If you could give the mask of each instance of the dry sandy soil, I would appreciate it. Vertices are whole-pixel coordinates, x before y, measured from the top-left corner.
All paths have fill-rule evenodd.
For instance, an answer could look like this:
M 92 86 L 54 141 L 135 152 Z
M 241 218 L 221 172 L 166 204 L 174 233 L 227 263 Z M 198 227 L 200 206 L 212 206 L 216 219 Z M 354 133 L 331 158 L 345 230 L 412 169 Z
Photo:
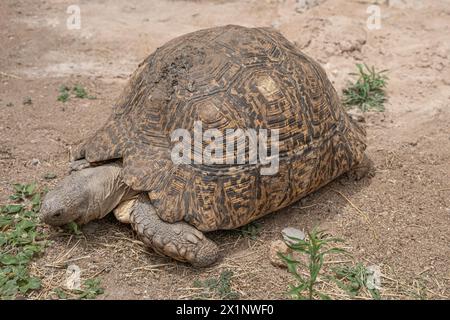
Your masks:
M 355 182 L 343 177 L 306 198 L 300 203 L 260 220 L 260 232 L 256 240 L 245 238 L 240 231 L 215 232 L 211 236 L 222 248 L 222 260 L 216 265 L 201 271 L 146 250 L 133 234 L 129 226 L 120 224 L 110 217 L 83 227 L 83 235 L 76 237 L 59 230 L 49 230 L 53 243 L 42 257 L 32 264 L 33 272 L 43 278 L 43 290 L 32 294 L 31 298 L 50 298 L 52 288 L 64 286 L 67 261 L 75 262 L 81 269 L 83 279 L 96 275 L 101 278 L 105 293 L 99 299 L 141 299 L 194 298 L 197 292 L 193 287 L 194 280 L 216 277 L 224 270 L 233 270 L 232 287 L 247 299 L 270 298 L 285 300 L 287 287 L 293 280 L 286 270 L 272 266 L 267 256 L 271 242 L 280 238 L 280 231 L 288 226 L 309 230 L 316 224 L 344 240 L 355 261 L 380 266 L 383 273 L 381 295 L 385 299 L 422 298 L 450 299 L 450 128 L 450 2 L 445 0 L 381 2 L 381 29 L 369 31 L 366 26 L 368 1 L 322 0 L 302 12 L 295 9 L 295 1 L 269 0 L 226 1 L 84 0 L 77 1 L 81 9 L 81 30 L 66 29 L 67 7 L 73 3 L 69 0 L 1 0 L 0 7 L 0 202 L 5 203 L 14 183 L 35 181 L 42 187 L 52 187 L 67 174 L 69 148 L 81 139 L 93 133 L 106 119 L 128 76 L 147 55 L 173 37 L 207 27 L 229 24 L 252 26 L 271 26 L 278 29 L 301 50 L 321 62 L 340 93 L 358 62 L 365 62 L 380 69 L 389 69 L 388 102 L 384 113 L 367 113 L 365 125 L 368 133 L 368 153 L 375 163 L 375 176 Z M 72 99 L 66 103 L 57 101 L 59 86 L 81 83 L 97 100 Z M 318 285 L 334 298 L 347 298 L 346 294 L 325 281 Z M 43 179 L 46 173 L 56 173 L 57 179 Z M 29 97 L 32 105 L 22 103 Z M 364 292 L 359 298 L 370 298 Z

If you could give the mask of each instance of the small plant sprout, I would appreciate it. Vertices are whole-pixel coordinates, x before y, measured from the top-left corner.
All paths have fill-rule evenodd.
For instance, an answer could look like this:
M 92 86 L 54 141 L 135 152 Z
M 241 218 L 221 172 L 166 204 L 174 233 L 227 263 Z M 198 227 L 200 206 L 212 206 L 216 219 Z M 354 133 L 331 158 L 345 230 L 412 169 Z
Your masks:
M 288 271 L 293 275 L 297 282 L 296 286 L 291 284 L 289 293 L 293 298 L 300 299 L 330 299 L 330 297 L 320 292 L 315 288 L 326 257 L 331 254 L 346 253 L 344 249 L 337 247 L 333 247 L 332 244 L 342 242 L 343 240 L 331 237 L 324 231 L 320 231 L 315 228 L 310 232 L 308 232 L 306 240 L 291 238 L 293 242 L 287 244 L 294 252 L 300 254 L 301 258 L 296 260 L 291 253 L 286 256 L 280 253 L 278 254 L 286 263 L 288 267 Z
M 84 282 L 81 290 L 75 290 L 78 295 L 78 299 L 94 299 L 99 295 L 103 294 L 104 293 L 104 289 L 100 287 L 101 281 L 99 278 L 94 278 L 84 281 Z
M 374 299 L 380 299 L 380 295 L 379 290 L 368 285 L 368 283 L 370 272 L 362 263 L 359 263 L 355 265 L 346 265 L 338 266 L 331 269 L 335 272 L 335 276 L 330 278 L 343 290 L 351 297 L 355 297 L 359 294 L 361 290 L 366 289 Z
M 71 222 L 65 225 L 66 228 L 70 233 L 78 236 L 83 234 L 81 230 L 79 225 L 75 222 Z
M 101 286 L 101 279 L 97 278 L 92 278 L 84 281 L 80 289 L 76 289 L 72 290 L 59 288 L 60 287 L 53 289 L 54 296 L 55 294 L 58 299 L 68 300 L 72 300 L 95 299 L 99 295 L 103 294 L 104 290 Z
M 240 297 L 239 293 L 232 290 L 231 285 L 231 280 L 233 276 L 233 272 L 229 270 L 226 270 L 222 272 L 218 278 L 210 278 L 203 281 L 199 280 L 194 281 L 194 287 L 203 290 L 195 297 L 198 299 L 204 299 L 213 298 L 215 295 L 222 299 L 236 299 Z
M 255 222 L 252 222 L 239 228 L 239 230 L 243 236 L 252 240 L 256 240 L 261 230 L 261 226 L 259 223 Z
M 89 95 L 86 90 L 82 85 L 78 84 L 76 84 L 71 90 L 68 86 L 64 85 L 60 87 L 59 92 L 60 93 L 57 99 L 57 100 L 62 102 L 66 102 L 70 99 L 71 93 L 71 91 L 76 98 L 85 99 L 85 98 L 90 99 L 96 99 L 96 97 L 94 96 Z
M 70 96 L 69 91 L 70 89 L 66 86 L 64 85 L 59 88 L 59 94 L 57 100 L 60 101 L 64 103 L 68 101 Z
M 73 90 L 77 98 L 82 98 L 82 99 L 87 97 L 88 95 L 85 89 L 85 88 L 78 84 L 74 86 Z
M 78 84 L 74 86 L 73 90 L 74 92 L 76 97 L 78 98 L 85 99 L 83 98 L 92 99 L 96 99 L 96 97 L 94 96 L 89 95 L 84 87 Z
M 374 67 L 370 68 L 364 64 L 357 64 L 358 73 L 351 73 L 351 75 L 359 76 L 355 83 L 350 83 L 348 87 L 343 90 L 344 99 L 343 100 L 344 105 L 349 108 L 355 106 L 364 112 L 371 110 L 384 111 L 384 104 L 386 100 L 385 89 L 387 84 L 388 78 L 385 74 L 388 70 L 384 70 L 377 72 Z

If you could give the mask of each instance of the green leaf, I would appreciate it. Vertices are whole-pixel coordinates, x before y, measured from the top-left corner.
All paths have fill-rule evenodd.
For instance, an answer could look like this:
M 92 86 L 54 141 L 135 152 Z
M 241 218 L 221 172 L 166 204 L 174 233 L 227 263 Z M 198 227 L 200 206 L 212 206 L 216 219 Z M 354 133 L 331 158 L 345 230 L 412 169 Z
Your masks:
M 57 98 L 57 101 L 63 102 L 64 103 L 68 101 L 69 99 L 69 93 L 67 92 L 63 92 L 65 93 L 61 93 Z
M 69 222 L 71 223 L 66 224 L 66 227 L 69 231 L 70 232 L 76 235 L 81 235 L 82 233 L 78 224 L 74 222 Z
M 13 184 L 13 186 L 16 192 L 20 193 L 24 192 L 25 186 L 24 186 L 21 184 Z
M 11 254 L 3 254 L 1 255 L 0 256 L 0 263 L 4 265 L 12 265 L 17 264 L 18 260 L 17 257 Z
M 41 280 L 35 277 L 28 277 L 23 281 L 19 287 L 20 292 L 23 294 L 24 294 L 31 290 L 35 290 L 40 289 L 41 285 Z
M 368 289 L 369 293 L 371 294 L 372 298 L 376 300 L 380 300 L 381 298 L 381 296 L 379 290 L 375 289 Z
M 32 290 L 40 289 L 40 282 L 39 278 L 30 276 L 28 268 L 29 263 L 37 253 L 41 252 L 46 244 L 46 241 L 36 241 L 37 238 L 44 239 L 45 235 L 37 230 L 37 213 L 39 210 L 40 198 L 40 194 L 36 193 L 36 184 L 32 183 L 27 185 L 17 184 L 14 185 L 15 194 L 10 197 L 25 204 L 21 205 L 17 204 L 6 205 L 1 208 L 0 225 L 0 299 L 14 299 L 18 293 L 26 294 Z M 24 210 L 32 206 L 34 210 Z
M 74 93 L 75 91 L 75 96 L 78 98 L 86 98 L 88 95 L 86 91 L 81 85 L 77 84 L 73 89 Z
M 67 299 L 67 294 L 60 288 L 56 288 L 53 291 L 57 296 L 59 299 Z
M 30 184 L 25 187 L 25 193 L 28 197 L 29 196 L 33 195 L 36 188 L 36 184 L 34 183 Z
M 331 300 L 331 296 L 330 298 L 328 295 L 318 292 L 314 292 L 321 298 L 319 299 L 326 300 Z
M 40 205 L 41 201 L 41 197 L 39 193 L 36 193 L 33 197 L 31 201 L 31 202 L 33 206 L 33 207 L 38 206 Z
M 16 194 L 12 194 L 14 195 L 10 195 L 9 198 L 10 199 L 16 201 L 16 200 L 20 200 L 22 197 L 23 196 Z
M 9 216 L 7 216 L 1 215 L 0 218 L 0 228 L 6 226 L 10 225 L 12 224 L 14 220 L 13 217 Z
M 21 205 L 7 205 L 3 207 L 3 212 L 7 213 L 8 214 L 12 214 L 20 212 L 23 208 L 23 206 Z
M 63 93 L 70 90 L 70 89 L 69 87 L 65 85 L 61 85 L 59 88 L 59 92 L 62 93 Z

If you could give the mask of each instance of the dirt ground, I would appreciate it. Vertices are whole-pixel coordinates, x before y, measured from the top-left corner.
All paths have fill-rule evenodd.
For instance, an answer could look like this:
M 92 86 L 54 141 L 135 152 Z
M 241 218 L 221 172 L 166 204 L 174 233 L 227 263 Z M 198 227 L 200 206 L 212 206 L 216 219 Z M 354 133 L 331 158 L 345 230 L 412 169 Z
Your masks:
M 380 266 L 383 274 L 381 296 L 386 299 L 427 298 L 450 299 L 450 66 L 450 2 L 445 0 L 424 1 L 404 0 L 381 4 L 381 29 L 369 31 L 366 25 L 368 1 L 345 0 L 311 1 L 308 10 L 296 10 L 295 0 L 200 1 L 136 0 L 130 1 L 78 0 L 81 11 L 81 30 L 67 30 L 67 9 L 72 0 L 1 0 L 0 8 L 0 202 L 5 203 L 12 192 L 12 183 L 36 181 L 41 187 L 52 187 L 67 174 L 69 148 L 98 129 L 109 115 L 114 101 L 138 63 L 159 46 L 176 36 L 203 28 L 228 24 L 251 26 L 271 26 L 278 29 L 301 50 L 322 64 L 339 93 L 351 77 L 349 73 L 355 70 L 355 63 L 364 62 L 389 71 L 388 100 L 385 113 L 367 113 L 365 125 L 368 133 L 368 153 L 375 163 L 375 176 L 354 182 L 344 177 L 335 181 L 293 206 L 259 220 L 260 232 L 255 240 L 245 238 L 240 231 L 215 232 L 209 236 L 220 245 L 222 260 L 211 268 L 197 270 L 146 250 L 128 227 L 109 217 L 83 227 L 83 235 L 77 237 L 55 229 L 50 230 L 53 243 L 42 257 L 33 263 L 32 271 L 43 279 L 43 290 L 32 294 L 33 298 L 51 298 L 51 289 L 64 285 L 67 262 L 76 263 L 81 269 L 83 279 L 95 276 L 101 277 L 105 292 L 99 299 L 143 299 L 194 298 L 197 292 L 193 285 L 194 280 L 216 277 L 224 270 L 233 270 L 232 287 L 245 299 L 285 299 L 288 285 L 294 280 L 286 270 L 272 266 L 267 256 L 271 242 L 280 238 L 280 231 L 287 226 L 308 230 L 317 225 L 343 240 L 356 261 Z M 57 101 L 60 85 L 72 86 L 81 83 L 96 99 L 72 99 L 65 103 Z M 347 295 L 323 282 L 320 286 L 334 298 L 346 299 Z M 47 173 L 57 174 L 56 180 L 43 179 Z

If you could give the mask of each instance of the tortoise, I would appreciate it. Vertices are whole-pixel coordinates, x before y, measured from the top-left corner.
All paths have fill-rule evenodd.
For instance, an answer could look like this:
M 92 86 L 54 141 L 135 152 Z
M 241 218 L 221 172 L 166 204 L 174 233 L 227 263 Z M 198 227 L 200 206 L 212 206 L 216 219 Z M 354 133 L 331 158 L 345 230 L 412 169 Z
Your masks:
M 349 117 L 343 108 L 336 92 L 321 66 L 311 58 L 301 52 L 280 33 L 270 28 L 250 28 L 232 25 L 199 30 L 176 38 L 156 50 L 139 65 L 114 105 L 112 114 L 104 126 L 73 150 L 71 167 L 73 171 L 45 196 L 41 210 L 41 220 L 50 225 L 61 225 L 74 221 L 80 224 L 101 218 L 113 210 L 119 221 L 130 223 L 140 239 L 157 252 L 200 268 L 213 264 L 219 257 L 218 246 L 204 235 L 205 232 L 237 228 L 263 216 L 288 206 L 347 172 L 366 172 L 366 131 Z M 277 150 L 278 170 L 271 174 L 262 174 L 263 162 L 237 162 L 237 151 L 226 155 L 216 154 L 221 161 L 212 164 L 192 161 L 199 152 L 195 150 L 186 154 L 188 162 L 176 163 L 171 155 L 172 149 L 183 141 L 173 139 L 172 133 L 178 129 L 183 129 L 192 134 L 198 121 L 206 129 L 225 134 L 231 129 L 267 129 L 278 133 Z M 244 154 L 249 157 L 249 147 L 244 147 Z M 191 145 L 190 140 L 185 140 L 185 145 Z

